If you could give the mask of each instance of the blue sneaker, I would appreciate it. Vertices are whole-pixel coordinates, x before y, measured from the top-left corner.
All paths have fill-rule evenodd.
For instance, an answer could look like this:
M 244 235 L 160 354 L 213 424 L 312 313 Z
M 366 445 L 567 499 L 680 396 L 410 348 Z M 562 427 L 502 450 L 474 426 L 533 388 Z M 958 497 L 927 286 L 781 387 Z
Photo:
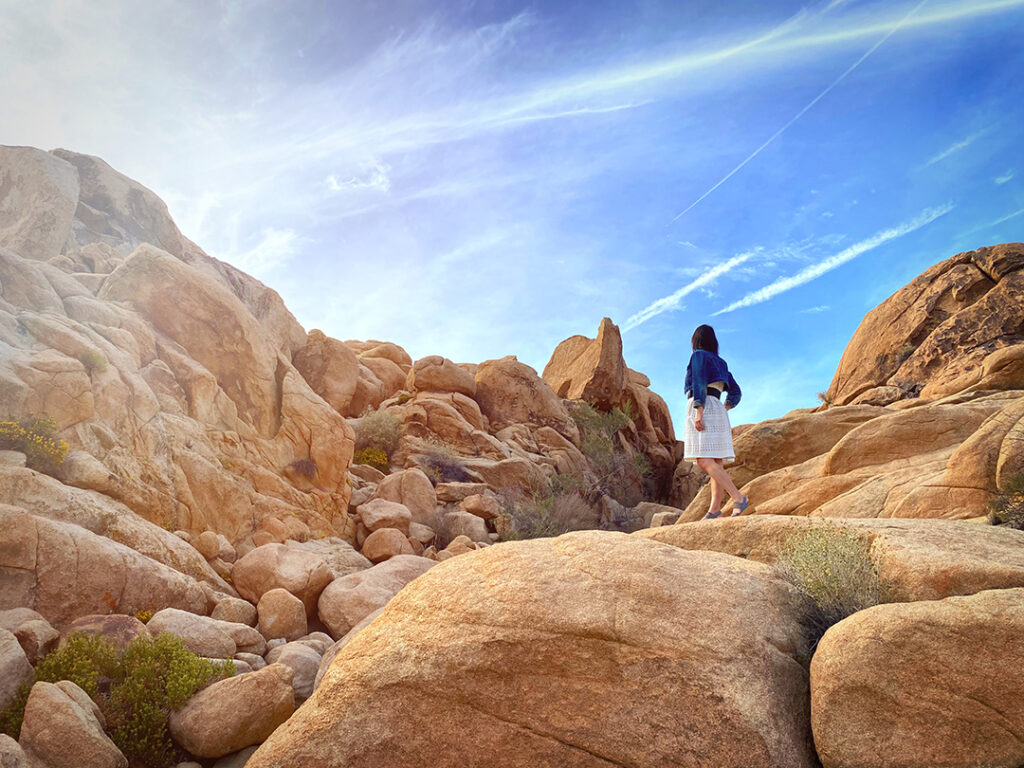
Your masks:
M 746 510 L 749 505 L 749 501 L 748 497 L 744 496 L 741 502 L 734 502 L 733 509 L 730 516 L 739 516 Z

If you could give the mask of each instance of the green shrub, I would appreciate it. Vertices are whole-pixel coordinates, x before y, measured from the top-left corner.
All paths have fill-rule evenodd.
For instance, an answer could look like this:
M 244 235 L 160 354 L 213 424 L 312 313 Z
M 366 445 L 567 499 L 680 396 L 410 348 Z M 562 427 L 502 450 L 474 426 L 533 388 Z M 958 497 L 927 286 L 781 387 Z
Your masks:
M 989 519 L 993 525 L 1000 525 L 1019 530 L 1024 530 L 1024 472 L 1010 477 L 996 493 L 995 497 L 990 504 Z
M 387 453 L 380 449 L 368 446 L 355 451 L 353 458 L 353 463 L 367 465 L 386 473 L 390 472 L 390 461 Z
M 813 649 L 820 638 L 829 627 L 854 613 L 878 604 L 882 601 L 882 591 L 877 570 L 871 554 L 869 540 L 857 532 L 832 523 L 813 526 L 791 536 L 782 548 L 776 566 L 781 575 L 803 592 L 813 601 L 814 609 L 807 622 L 807 636 L 809 647 Z
M 556 479 L 548 489 L 539 493 L 528 493 L 516 488 L 504 489 L 499 495 L 502 508 L 497 527 L 502 540 L 516 540 L 558 536 L 571 531 L 594 529 L 599 525 L 599 513 L 587 501 L 580 491 L 572 487 L 573 482 L 562 482 Z
M 102 373 L 106 372 L 108 365 L 107 359 L 102 353 L 95 349 L 91 349 L 79 355 L 79 360 L 83 365 L 88 373 L 92 374 L 93 372 Z
M 38 416 L 30 415 L 19 420 L 7 419 L 0 421 L 0 450 L 15 450 L 26 454 L 26 462 L 29 467 L 41 472 L 52 473 L 62 464 L 69 450 L 68 444 L 63 440 L 51 436 L 56 429 L 56 422 L 50 417 L 45 414 Z
M 56 682 L 68 679 L 84 690 L 99 706 L 106 720 L 111 739 L 134 766 L 149 768 L 166 768 L 185 758 L 182 752 L 174 747 L 167 729 L 167 715 L 184 705 L 195 693 L 216 678 L 235 673 L 233 661 L 212 662 L 188 651 L 178 637 L 164 633 L 155 638 L 145 635 L 134 638 L 120 653 L 106 637 L 76 633 L 69 636 L 63 646 L 53 651 L 41 660 L 35 669 L 35 681 Z M 14 738 L 18 737 L 30 688 L 27 684 L 0 714 L 0 730 Z
M 421 468 L 434 484 L 452 482 L 470 482 L 475 479 L 468 471 L 462 459 L 454 449 L 446 443 L 438 439 L 429 439 L 421 442 L 418 452 L 418 462 Z
M 354 446 L 358 449 L 370 447 L 383 451 L 390 457 L 396 448 L 401 434 L 401 425 L 397 417 L 387 409 L 375 410 L 367 409 L 359 419 L 355 420 L 354 426 L 356 439 Z
M 592 499 L 606 494 L 630 507 L 641 500 L 644 479 L 650 475 L 652 470 L 649 460 L 642 454 L 629 455 L 624 449 L 618 438 L 619 432 L 631 423 L 631 404 L 624 410 L 617 408 L 604 412 L 585 402 L 571 403 L 571 414 L 581 433 L 580 450 L 587 459 L 593 477 L 587 490 Z

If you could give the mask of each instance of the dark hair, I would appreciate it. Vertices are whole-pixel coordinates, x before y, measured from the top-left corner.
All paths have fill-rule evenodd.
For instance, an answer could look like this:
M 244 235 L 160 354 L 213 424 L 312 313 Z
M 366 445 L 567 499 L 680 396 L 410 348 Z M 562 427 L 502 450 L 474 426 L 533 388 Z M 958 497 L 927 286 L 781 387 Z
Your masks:
M 692 337 L 692 350 L 703 350 L 718 354 L 719 345 L 714 330 L 711 326 L 705 324 L 697 327 Z

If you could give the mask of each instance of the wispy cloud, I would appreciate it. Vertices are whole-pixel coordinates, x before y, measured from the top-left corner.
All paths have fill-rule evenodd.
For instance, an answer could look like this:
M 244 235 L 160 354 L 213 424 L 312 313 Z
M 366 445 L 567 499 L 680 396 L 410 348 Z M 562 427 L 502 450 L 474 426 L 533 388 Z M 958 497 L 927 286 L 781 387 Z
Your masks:
M 719 315 L 765 302 L 776 296 L 813 280 L 835 269 L 859 256 L 888 242 L 917 230 L 944 215 L 954 208 L 951 203 L 939 207 L 927 209 L 915 218 L 857 243 L 830 257 L 814 264 L 792 276 L 781 278 L 749 294 L 719 311 L 714 314 Z
M 335 192 L 350 190 L 375 190 L 386 193 L 391 189 L 391 180 L 389 176 L 390 167 L 385 163 L 377 161 L 364 170 L 358 175 L 353 175 L 341 180 L 333 173 L 326 178 L 325 183 L 330 191 Z
M 269 227 L 262 230 L 259 242 L 245 250 L 232 253 L 215 254 L 233 265 L 258 277 L 262 276 L 288 262 L 296 253 L 302 239 L 294 230 Z
M 1015 173 L 1012 169 L 1004 174 L 995 178 L 994 181 L 996 185 L 1002 185 L 1008 182 L 1014 178 Z
M 913 8 L 852 64 L 830 83 L 771 136 L 730 171 L 672 219 L 673 223 L 690 211 L 741 170 L 784 133 L 855 70 L 894 34 L 906 24 L 929 0 L 922 0 Z M 830 10 L 835 3 L 829 5 Z
M 985 131 L 979 131 L 967 137 L 952 144 L 926 161 L 923 167 L 929 167 L 946 159 L 952 155 L 966 148 L 972 144 L 985 134 Z
M 734 257 L 713 268 L 691 282 L 670 295 L 659 299 L 627 319 L 622 329 L 628 331 L 657 316 L 667 311 L 678 309 L 683 298 L 691 293 L 708 285 L 731 270 L 752 258 L 753 253 L 746 253 Z
M 820 305 L 818 306 L 812 307 L 801 310 L 800 311 L 801 314 L 816 314 L 831 310 L 829 305 Z
M 1023 208 L 989 223 L 987 226 L 991 227 L 1005 222 L 1020 216 L 1024 214 L 1024 208 Z

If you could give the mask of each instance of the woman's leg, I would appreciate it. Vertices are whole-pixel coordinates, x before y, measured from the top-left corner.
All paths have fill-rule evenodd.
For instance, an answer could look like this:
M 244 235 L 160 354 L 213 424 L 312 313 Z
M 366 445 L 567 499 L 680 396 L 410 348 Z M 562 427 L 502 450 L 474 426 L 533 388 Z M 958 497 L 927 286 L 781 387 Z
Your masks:
M 711 498 L 708 513 L 720 512 L 724 494 L 724 490 L 721 485 L 714 477 L 710 477 L 711 493 Z
M 729 475 L 725 470 L 723 464 L 718 460 L 707 458 L 699 458 L 697 461 L 698 466 L 707 473 L 712 480 L 716 480 L 722 489 L 735 501 L 739 502 L 744 498 L 737 488 Z

